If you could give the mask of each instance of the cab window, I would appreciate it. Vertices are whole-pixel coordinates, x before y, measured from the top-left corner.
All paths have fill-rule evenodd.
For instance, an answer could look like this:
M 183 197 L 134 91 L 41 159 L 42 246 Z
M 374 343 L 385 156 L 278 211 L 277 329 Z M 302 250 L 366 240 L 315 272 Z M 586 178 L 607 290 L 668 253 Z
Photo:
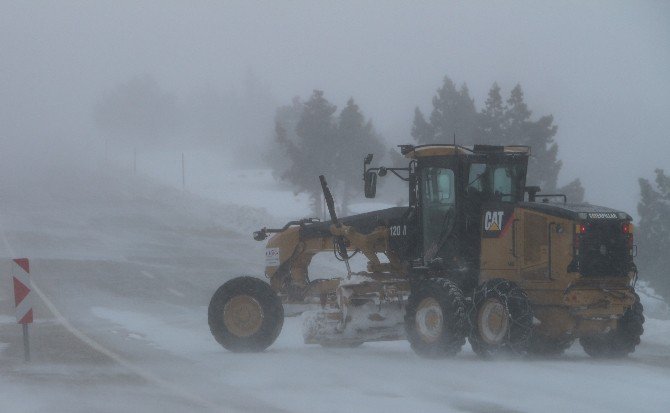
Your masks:
M 504 201 L 511 201 L 512 181 L 511 176 L 507 168 L 499 167 L 494 170 L 493 185 L 495 195 Z
M 469 193 L 476 192 L 480 193 L 484 191 L 484 187 L 486 179 L 486 175 L 487 165 L 483 163 L 474 163 L 470 165 L 468 182 L 467 191 Z
M 519 200 L 519 190 L 521 175 L 520 167 L 517 165 L 507 165 L 505 166 L 500 166 L 495 168 L 493 172 L 493 190 L 495 198 L 507 202 L 515 202 Z
M 474 163 L 469 166 L 468 181 L 466 189 L 466 195 L 471 203 L 478 200 L 489 201 L 493 201 L 516 202 L 520 200 L 522 192 L 523 178 L 523 166 L 515 164 L 494 164 Z
M 455 202 L 454 189 L 454 174 L 452 170 L 443 168 L 428 167 L 424 171 L 424 201 L 427 203 L 452 204 Z

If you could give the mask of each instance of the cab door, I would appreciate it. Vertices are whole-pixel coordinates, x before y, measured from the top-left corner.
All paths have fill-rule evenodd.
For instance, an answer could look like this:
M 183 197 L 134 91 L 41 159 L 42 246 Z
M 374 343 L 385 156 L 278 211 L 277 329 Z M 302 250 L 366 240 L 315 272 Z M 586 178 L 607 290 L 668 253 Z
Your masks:
M 456 220 L 455 209 L 456 205 L 455 175 L 453 169 L 437 166 L 428 166 L 421 169 L 421 226 L 424 264 L 428 264 L 439 258 L 448 263 L 454 255 L 454 243 L 453 236 Z
M 547 216 L 533 211 L 525 210 L 520 210 L 519 213 L 521 219 L 519 243 L 522 254 L 519 263 L 521 279 L 527 281 L 550 281 L 549 274 L 549 266 L 548 223 Z
M 515 207 L 523 197 L 524 170 L 523 165 L 512 163 L 508 164 L 487 164 L 487 184 L 485 188 L 489 201 L 484 204 L 481 217 L 481 276 L 480 282 L 489 278 L 497 278 L 502 276 L 511 279 L 517 279 L 521 262 L 522 253 L 521 249 L 523 234 L 522 229 L 523 225 L 522 218 L 518 216 L 520 209 Z
M 516 218 L 514 204 L 503 202 L 489 202 L 484 205 L 481 223 L 482 236 L 481 241 L 481 270 L 484 279 L 504 277 L 512 279 L 517 275 L 520 255 L 519 246 L 519 235 L 520 221 Z

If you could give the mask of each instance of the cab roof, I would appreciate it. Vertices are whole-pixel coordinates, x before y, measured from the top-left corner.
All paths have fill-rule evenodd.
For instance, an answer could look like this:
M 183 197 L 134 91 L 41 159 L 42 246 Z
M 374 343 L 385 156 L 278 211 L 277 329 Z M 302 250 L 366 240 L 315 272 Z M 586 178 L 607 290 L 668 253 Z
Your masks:
M 531 151 L 529 146 L 512 145 L 504 146 L 484 145 L 464 146 L 449 144 L 430 144 L 417 146 L 411 145 L 400 145 L 401 153 L 406 157 L 410 159 L 416 159 L 424 157 L 446 156 L 457 155 L 498 154 L 524 154 L 529 156 Z

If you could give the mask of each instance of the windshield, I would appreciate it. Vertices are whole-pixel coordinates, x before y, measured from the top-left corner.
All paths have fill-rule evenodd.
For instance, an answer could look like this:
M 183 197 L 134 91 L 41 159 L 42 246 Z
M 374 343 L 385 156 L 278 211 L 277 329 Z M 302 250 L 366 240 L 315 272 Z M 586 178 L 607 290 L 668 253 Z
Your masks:
M 517 164 L 505 165 L 489 165 L 481 163 L 473 163 L 470 167 L 468 185 L 466 190 L 469 195 L 478 194 L 486 200 L 495 200 L 509 202 L 516 202 L 521 200 L 522 196 L 522 192 L 521 188 L 524 183 L 520 181 L 523 177 L 522 166 Z

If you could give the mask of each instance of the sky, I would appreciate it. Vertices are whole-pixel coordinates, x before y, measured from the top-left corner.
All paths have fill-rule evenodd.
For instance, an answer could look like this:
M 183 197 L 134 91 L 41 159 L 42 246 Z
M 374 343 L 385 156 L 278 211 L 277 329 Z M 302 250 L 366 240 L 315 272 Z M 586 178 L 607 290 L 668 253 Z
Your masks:
M 446 75 L 459 84 L 466 82 L 479 108 L 493 82 L 498 82 L 505 96 L 519 82 L 535 118 L 552 113 L 559 128 L 556 138 L 563 167 L 558 183 L 564 184 L 577 177 L 583 181 L 589 202 L 620 208 L 634 215 L 639 194 L 638 177 L 652 178 L 655 167 L 670 170 L 670 3 L 661 1 L 527 1 L 430 1 L 416 2 L 380 1 L 292 1 L 260 2 L 213 1 L 19 2 L 0 0 L 0 132 L 1 156 L 44 162 L 71 157 L 85 159 L 101 145 L 92 114 L 95 103 L 107 91 L 135 76 L 149 74 L 165 89 L 181 96 L 207 88 L 226 90 L 240 88 L 250 70 L 269 88 L 277 105 L 289 103 L 293 96 L 307 97 L 314 88 L 324 90 L 328 99 L 340 107 L 352 96 L 390 144 L 409 143 L 414 107 L 430 112 L 432 97 Z

